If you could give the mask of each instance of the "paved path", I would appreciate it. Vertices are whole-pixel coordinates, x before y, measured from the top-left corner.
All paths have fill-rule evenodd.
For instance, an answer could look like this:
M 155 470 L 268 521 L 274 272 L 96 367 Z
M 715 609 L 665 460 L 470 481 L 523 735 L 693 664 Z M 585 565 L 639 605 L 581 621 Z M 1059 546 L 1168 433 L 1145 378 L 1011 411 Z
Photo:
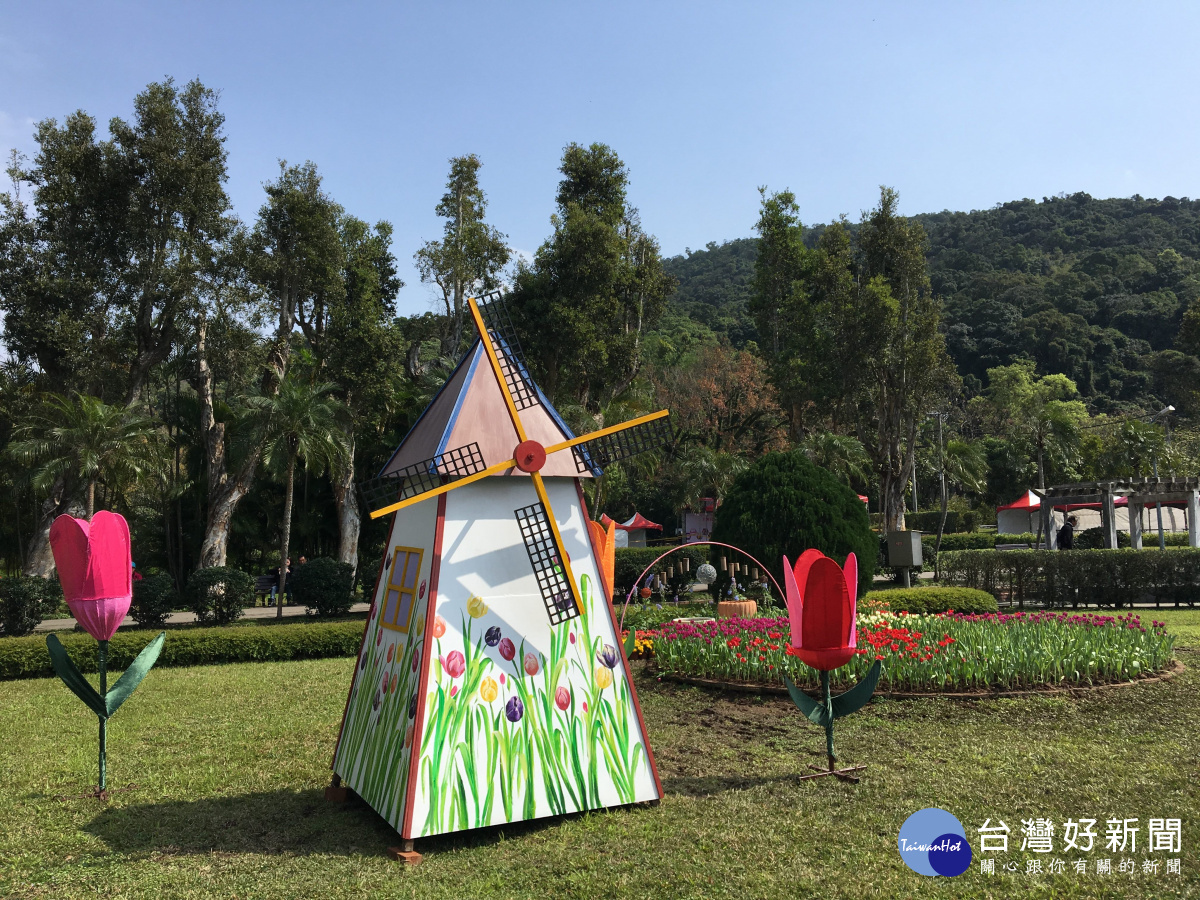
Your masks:
M 76 620 L 72 618 L 46 619 L 38 625 L 35 630 L 41 632 L 71 630 L 76 627 Z M 259 606 L 243 609 L 243 619 L 271 619 L 277 616 L 276 608 Z M 170 615 L 165 624 L 187 624 L 196 622 L 195 613 L 181 612 Z M 299 616 L 303 617 L 306 613 L 306 607 L 298 605 L 285 605 L 283 609 L 283 617 L 287 618 Z M 370 604 L 360 602 L 353 605 L 350 610 L 351 613 L 366 613 Z M 135 625 L 133 619 L 127 616 L 122 623 L 122 628 Z

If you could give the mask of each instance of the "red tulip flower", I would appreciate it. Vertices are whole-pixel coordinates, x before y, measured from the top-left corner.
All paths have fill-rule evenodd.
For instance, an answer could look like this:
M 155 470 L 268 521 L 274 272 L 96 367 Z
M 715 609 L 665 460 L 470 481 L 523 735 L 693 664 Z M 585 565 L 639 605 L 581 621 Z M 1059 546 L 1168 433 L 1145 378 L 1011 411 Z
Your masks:
M 856 644 L 857 561 L 853 553 L 849 554 L 843 568 L 815 549 L 804 551 L 793 568 L 785 556 L 783 560 L 788 612 L 791 629 L 791 645 L 800 659 L 814 669 L 827 672 L 845 665 L 854 655 Z
M 857 654 L 856 607 L 858 571 L 856 556 L 851 552 L 842 567 L 815 549 L 804 552 L 793 566 L 783 557 L 786 596 L 791 632 L 787 654 L 798 657 L 809 666 L 820 671 L 822 699 L 817 700 L 798 689 L 785 672 L 783 678 L 793 702 L 810 721 L 824 728 L 826 733 L 828 768 L 819 773 L 855 782 L 862 767 L 837 769 L 833 738 L 834 720 L 860 709 L 872 696 L 882 669 L 878 659 L 863 680 L 837 697 L 832 696 L 829 672 L 846 664 Z
M 90 522 L 67 515 L 59 516 L 52 525 L 49 538 L 66 601 L 72 613 L 89 634 L 99 641 L 109 641 L 125 617 L 131 604 L 132 580 L 130 537 L 127 523 L 121 515 L 100 510 Z
M 449 653 L 442 662 L 444 671 L 453 679 L 457 678 L 463 674 L 465 670 L 465 659 L 462 652 L 456 650 Z

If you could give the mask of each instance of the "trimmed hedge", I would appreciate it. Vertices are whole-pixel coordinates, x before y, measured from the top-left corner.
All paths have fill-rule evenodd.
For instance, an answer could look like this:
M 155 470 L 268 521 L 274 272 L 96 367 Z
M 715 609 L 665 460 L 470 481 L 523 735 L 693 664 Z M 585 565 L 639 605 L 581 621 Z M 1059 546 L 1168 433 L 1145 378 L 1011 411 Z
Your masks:
M 185 599 L 188 606 L 196 615 L 201 624 L 226 625 L 242 617 L 244 608 L 254 606 L 255 600 L 254 588 L 255 580 L 252 576 L 231 567 L 211 567 L 195 571 L 188 580 L 185 590 Z
M 309 613 L 322 617 L 333 617 L 347 614 L 354 601 L 353 594 L 353 569 L 351 565 L 331 558 L 316 558 L 301 565 L 295 565 L 289 580 L 289 591 L 292 595 L 293 601 L 305 605 Z
M 306 622 L 276 625 L 251 625 L 211 628 L 169 629 L 157 666 L 188 666 L 245 662 L 255 662 L 356 656 L 363 636 L 364 623 L 358 620 L 326 623 Z M 48 677 L 54 675 L 43 634 L 0 641 L 0 679 Z M 149 629 L 116 633 L 110 641 L 108 660 L 111 684 L 113 680 L 112 670 L 124 670 L 158 632 Z M 97 642 L 85 633 L 56 633 L 70 656 L 83 672 L 95 672 Z
M 870 600 L 880 602 L 893 612 L 905 611 L 914 614 L 924 614 L 943 613 L 951 611 L 968 614 L 982 614 L 998 612 L 998 603 L 992 595 L 982 590 L 960 587 L 920 587 L 916 588 L 872 591 L 867 596 Z
M 634 579 L 661 554 L 667 551 L 667 546 L 641 548 L 619 548 L 615 549 L 614 579 L 617 595 L 622 601 L 633 585 Z M 675 565 L 677 573 L 685 557 L 691 560 L 691 577 L 700 565 L 709 561 L 709 552 L 712 548 L 706 545 L 686 546 L 677 550 L 660 563 L 659 568 L 664 576 L 667 565 Z
M 1035 535 L 1002 535 L 991 532 L 972 532 L 974 533 L 943 534 L 940 553 L 971 549 L 993 549 L 997 543 L 1028 543 L 1034 540 Z M 912 570 L 914 574 L 924 571 L 937 570 L 937 536 L 935 532 L 922 534 L 923 565 Z M 887 546 L 886 535 L 880 535 L 879 571 L 895 574 L 896 570 L 887 565 Z
M 943 554 L 940 564 L 942 579 L 949 584 L 985 590 L 994 597 L 1023 605 L 1028 602 L 1056 605 L 1090 604 L 1121 607 L 1135 602 L 1194 605 L 1200 598 L 1200 549 L 1188 548 L 1166 553 L 1133 549 L 1049 551 L 1024 550 L 1004 552 L 967 550 Z

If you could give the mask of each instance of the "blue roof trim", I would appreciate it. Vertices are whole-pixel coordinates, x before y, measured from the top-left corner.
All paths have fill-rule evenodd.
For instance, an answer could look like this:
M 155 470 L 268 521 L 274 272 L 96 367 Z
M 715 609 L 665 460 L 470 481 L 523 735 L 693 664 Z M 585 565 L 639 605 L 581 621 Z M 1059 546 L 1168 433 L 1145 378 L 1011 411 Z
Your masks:
M 437 447 L 435 456 L 440 456 L 447 448 L 448 437 L 452 433 L 466 396 L 470 388 L 480 357 L 484 354 L 480 353 L 481 345 L 478 339 L 467 354 L 473 356 L 462 389 L 457 398 Z
M 437 400 L 446 389 L 472 353 L 475 345 L 467 351 L 452 371 L 442 386 L 434 396 L 418 418 L 410 428 L 377 475 L 377 477 L 381 477 L 398 454 L 410 435 L 414 432 L 430 409 L 435 405 Z M 476 344 L 480 343 L 476 338 Z

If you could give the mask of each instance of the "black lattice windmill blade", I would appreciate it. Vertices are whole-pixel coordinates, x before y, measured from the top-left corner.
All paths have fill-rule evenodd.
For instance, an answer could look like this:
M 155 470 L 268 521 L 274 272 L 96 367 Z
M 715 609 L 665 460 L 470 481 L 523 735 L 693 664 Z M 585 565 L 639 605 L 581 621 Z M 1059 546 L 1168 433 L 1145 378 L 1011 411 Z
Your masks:
M 521 357 L 520 348 L 501 296 L 493 293 L 481 304 L 469 298 L 469 307 L 490 366 L 504 398 L 507 414 L 519 439 L 511 458 L 487 467 L 478 442 L 451 449 L 359 485 L 372 520 L 486 478 L 517 469 L 530 475 L 537 501 L 514 511 L 550 621 L 555 624 L 580 614 L 582 603 L 540 470 L 550 455 L 566 450 L 573 452 L 577 473 L 600 474 L 607 465 L 666 446 L 672 437 L 666 409 L 584 435 L 545 446 L 528 436 L 520 414 L 541 404 L 540 395 Z

